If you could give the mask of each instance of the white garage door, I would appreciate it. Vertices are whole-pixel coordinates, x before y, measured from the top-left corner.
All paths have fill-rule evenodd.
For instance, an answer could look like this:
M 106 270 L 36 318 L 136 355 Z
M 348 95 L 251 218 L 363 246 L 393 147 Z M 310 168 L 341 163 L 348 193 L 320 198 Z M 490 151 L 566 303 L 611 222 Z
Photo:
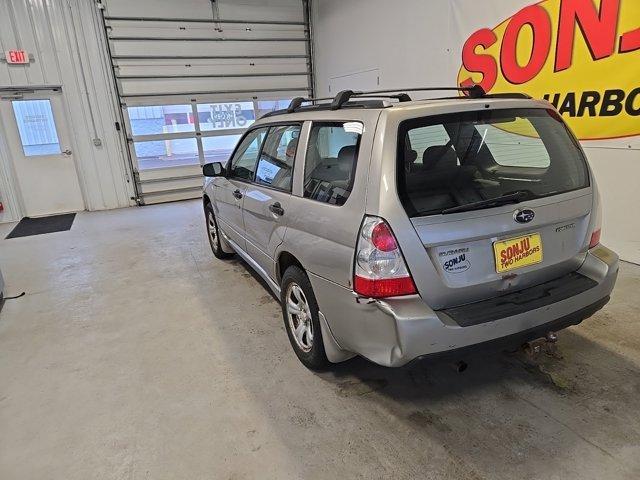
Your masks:
M 105 28 L 120 101 L 140 203 L 154 203 L 200 196 L 202 183 L 201 164 L 214 160 L 226 160 L 242 132 L 265 112 L 287 106 L 292 97 L 311 95 L 312 84 L 308 16 L 308 3 L 302 0 L 103 0 Z

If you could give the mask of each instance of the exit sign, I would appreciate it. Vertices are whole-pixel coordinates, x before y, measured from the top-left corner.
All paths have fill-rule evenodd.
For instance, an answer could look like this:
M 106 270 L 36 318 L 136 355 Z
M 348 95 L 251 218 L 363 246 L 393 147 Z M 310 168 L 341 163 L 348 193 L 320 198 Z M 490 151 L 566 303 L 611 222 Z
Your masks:
M 29 54 L 24 50 L 10 50 L 5 52 L 5 57 L 8 64 L 26 64 L 30 63 Z

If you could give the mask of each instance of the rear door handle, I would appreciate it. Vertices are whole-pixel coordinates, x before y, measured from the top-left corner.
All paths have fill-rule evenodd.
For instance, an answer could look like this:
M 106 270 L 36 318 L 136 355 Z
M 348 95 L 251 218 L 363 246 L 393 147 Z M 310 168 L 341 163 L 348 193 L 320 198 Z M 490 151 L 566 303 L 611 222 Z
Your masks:
M 285 215 L 284 214 L 284 210 L 279 202 L 277 202 L 269 206 L 269 210 L 273 213 L 279 216 Z
M 237 199 L 241 199 L 243 196 L 239 189 L 237 189 L 233 192 L 233 196 Z

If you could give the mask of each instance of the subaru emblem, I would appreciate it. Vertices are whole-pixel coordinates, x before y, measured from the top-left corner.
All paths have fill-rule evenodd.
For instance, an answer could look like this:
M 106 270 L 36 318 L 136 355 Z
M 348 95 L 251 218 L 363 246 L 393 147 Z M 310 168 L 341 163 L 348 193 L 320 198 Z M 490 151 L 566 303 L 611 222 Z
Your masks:
M 524 209 L 522 210 L 516 210 L 514 213 L 513 217 L 516 222 L 521 223 L 528 223 L 534 219 L 535 215 L 534 211 L 533 211 L 529 209 Z

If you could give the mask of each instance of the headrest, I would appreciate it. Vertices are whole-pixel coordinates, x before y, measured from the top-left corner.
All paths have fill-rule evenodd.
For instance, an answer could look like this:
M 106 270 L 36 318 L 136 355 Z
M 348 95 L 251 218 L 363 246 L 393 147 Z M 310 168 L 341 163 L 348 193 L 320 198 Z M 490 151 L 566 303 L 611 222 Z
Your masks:
M 353 167 L 356 156 L 356 145 L 349 145 L 341 148 L 338 153 L 337 159 L 338 169 L 345 171 L 350 171 Z
M 339 163 L 348 162 L 352 163 L 355 157 L 356 153 L 356 145 L 348 145 L 341 148 L 338 153 L 337 159 Z
M 285 153 L 287 156 L 292 157 L 295 153 L 298 142 L 298 138 L 293 138 L 288 142 Z
M 457 155 L 450 145 L 439 145 L 437 146 L 431 146 L 426 149 L 423 154 L 423 169 L 450 168 L 457 166 Z
M 405 148 L 404 158 L 405 164 L 409 165 L 414 163 L 416 161 L 417 157 L 417 152 L 414 150 L 409 148 Z

